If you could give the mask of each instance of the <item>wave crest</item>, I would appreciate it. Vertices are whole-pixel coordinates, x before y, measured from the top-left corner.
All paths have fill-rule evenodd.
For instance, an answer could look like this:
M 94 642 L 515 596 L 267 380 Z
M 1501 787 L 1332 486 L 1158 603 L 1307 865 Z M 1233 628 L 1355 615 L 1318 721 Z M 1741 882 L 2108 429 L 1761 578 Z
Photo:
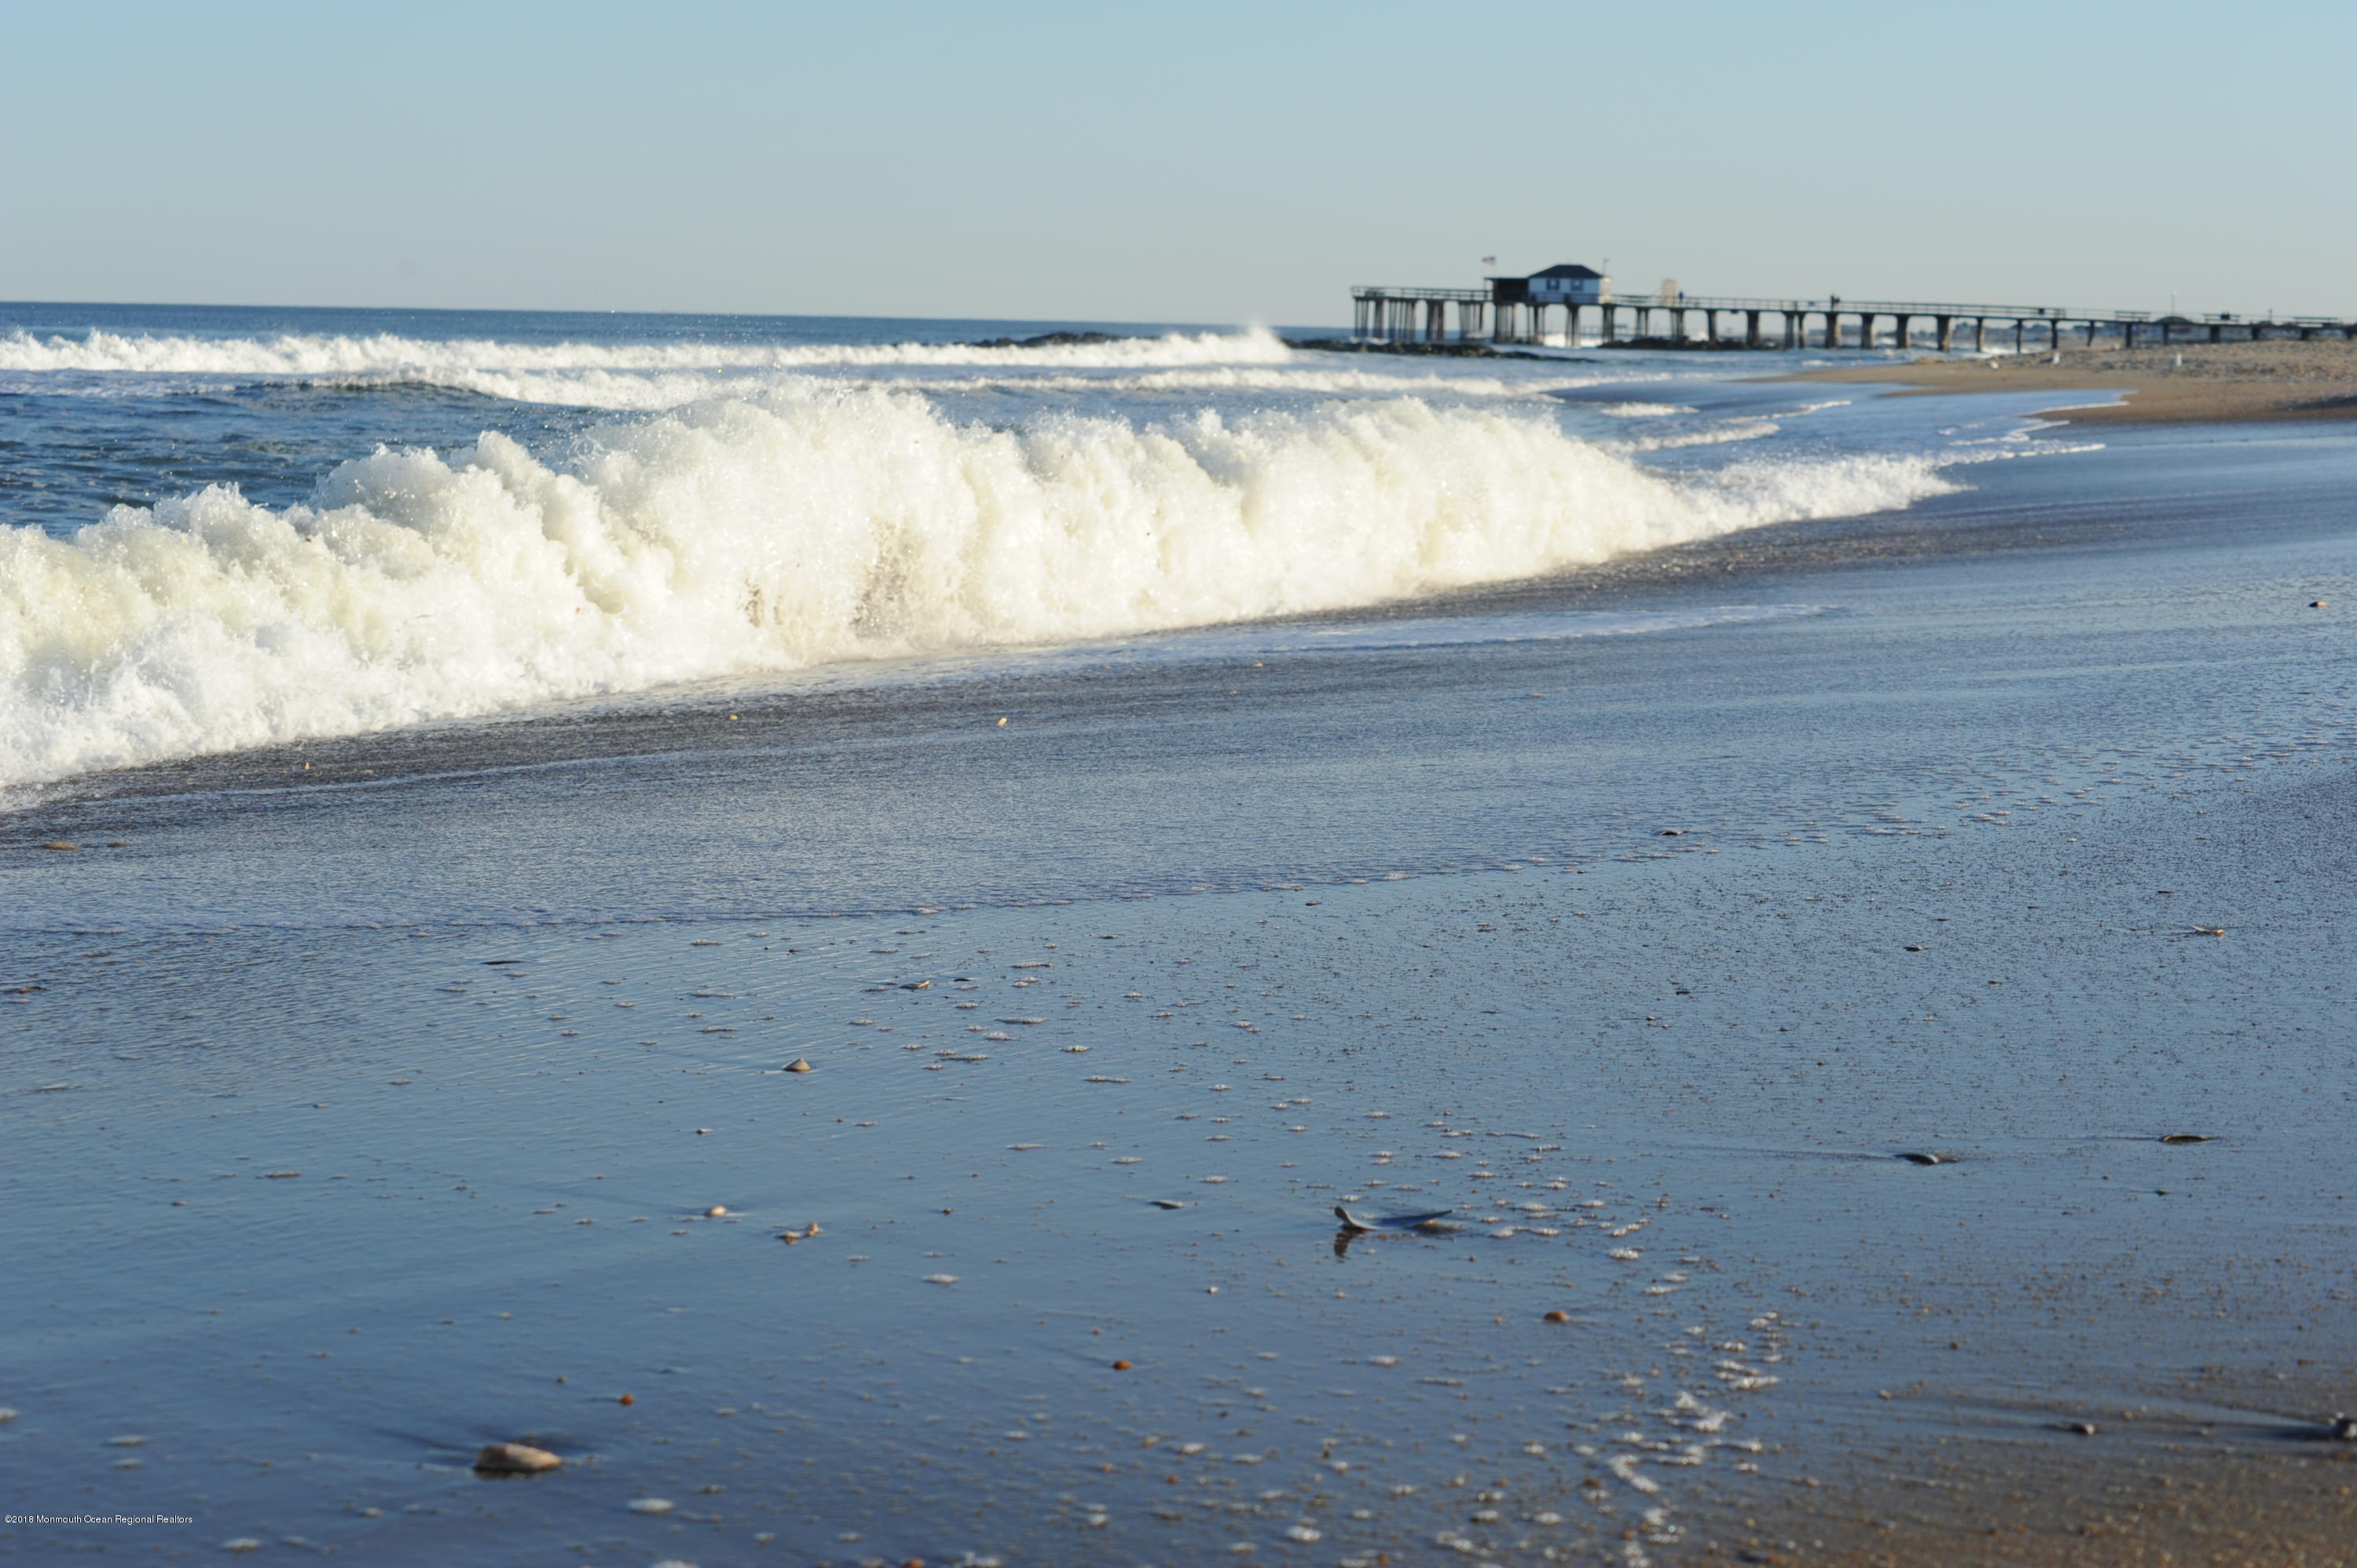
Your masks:
M 556 464 L 495 433 L 453 454 L 382 449 L 328 474 L 308 504 L 273 511 L 219 486 L 148 509 L 119 508 L 67 541 L 21 528 L 0 532 L 0 782 L 23 783 L 179 755 L 531 708 L 551 701 L 872 656 L 1062 641 L 1352 606 L 1555 569 L 1770 521 L 1895 507 L 1952 488 L 1921 459 L 1745 465 L 1720 480 L 1664 478 L 1514 409 L 1435 406 L 1406 397 L 1228 420 L 1209 412 L 1156 426 L 1075 416 L 1014 432 L 953 423 L 910 393 L 804 385 L 600 427 Z
M 439 378 L 470 373 L 634 372 L 944 365 L 1096 368 L 1286 363 L 1293 351 L 1265 328 L 1228 333 L 1170 334 L 1100 342 L 988 348 L 964 344 L 770 344 L 698 341 L 658 344 L 522 343 L 481 339 L 420 339 L 393 335 L 280 335 L 269 338 L 213 338 L 120 334 L 93 329 L 81 338 L 37 337 L 20 328 L 0 337 L 0 371 L 176 373 L 315 377 L 360 376 Z

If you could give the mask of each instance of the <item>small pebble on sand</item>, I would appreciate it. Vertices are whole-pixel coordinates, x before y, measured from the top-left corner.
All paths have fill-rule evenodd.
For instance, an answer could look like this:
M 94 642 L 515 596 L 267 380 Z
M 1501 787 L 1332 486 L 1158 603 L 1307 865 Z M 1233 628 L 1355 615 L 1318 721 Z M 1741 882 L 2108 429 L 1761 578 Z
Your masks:
M 558 1455 L 538 1447 L 513 1442 L 490 1444 L 479 1450 L 474 1466 L 478 1472 L 491 1474 L 535 1474 L 560 1467 L 564 1462 Z
M 717 1218 L 726 1217 L 729 1212 L 726 1206 L 715 1205 L 703 1211 L 705 1218 Z
M 787 1065 L 783 1070 L 791 1073 L 809 1073 L 814 1069 L 805 1059 L 799 1058 Z
M 627 1505 L 630 1511 L 646 1515 L 662 1515 L 673 1511 L 674 1505 L 670 1499 L 651 1497 L 633 1499 Z

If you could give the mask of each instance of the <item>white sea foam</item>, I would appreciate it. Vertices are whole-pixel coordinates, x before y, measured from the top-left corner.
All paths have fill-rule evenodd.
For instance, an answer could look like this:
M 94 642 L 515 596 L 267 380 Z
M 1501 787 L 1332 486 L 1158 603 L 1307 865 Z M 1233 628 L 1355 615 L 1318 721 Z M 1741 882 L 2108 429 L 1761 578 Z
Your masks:
M 1042 663 L 1059 660 L 1099 662 L 1110 656 L 1178 660 L 1291 652 L 1389 650 L 1639 635 L 1810 617 L 1824 613 L 1824 607 L 1811 605 L 1725 605 L 1673 610 L 1553 611 L 1396 618 L 1320 625 L 1289 621 L 1160 634 L 1112 644 L 1082 643 L 1040 657 Z
M 1616 440 L 1607 444 L 1615 452 L 1643 452 L 1727 444 L 1765 439 L 1780 434 L 1781 426 L 1772 422 L 1752 419 L 1725 421 L 1699 429 L 1667 435 Z
M 1156 366 L 1287 362 L 1293 351 L 1264 328 L 1231 333 L 1178 334 L 1092 343 L 986 348 L 961 344 L 803 345 L 695 341 L 654 344 L 522 343 L 479 339 L 421 339 L 391 335 L 299 335 L 229 338 L 115 334 L 94 329 L 81 337 L 38 337 L 18 329 L 0 338 L 0 371 L 213 373 L 276 376 L 437 376 L 468 372 L 727 371 L 845 366 L 951 365 L 1138 368 Z
M 1013 432 L 952 422 L 920 395 L 805 381 L 757 398 L 721 400 L 600 427 L 561 462 L 536 456 L 500 434 L 448 455 L 382 450 L 334 469 L 306 505 L 273 512 L 221 486 L 148 509 L 119 508 L 67 541 L 23 527 L 0 532 L 0 781 L 21 783 L 178 755 L 533 707 L 563 699 L 888 654 L 1051 643 L 1372 603 L 1454 585 L 1512 578 L 1767 522 L 1891 508 L 1951 489 L 1928 459 L 1756 460 L 1706 478 L 1664 478 L 1574 437 L 1535 411 L 1392 398 L 1226 419 L 1206 412 L 1157 425 L 1067 416 Z
M 1495 399 L 1537 397 L 1593 383 L 1558 373 L 1519 379 L 1333 368 L 1328 356 L 1291 358 L 1280 341 L 1255 332 L 1224 337 L 1176 338 L 1021 349 L 919 345 L 738 349 L 723 344 L 614 349 L 597 345 L 528 346 L 491 342 L 437 343 L 402 338 L 190 339 L 95 337 L 81 340 L 0 338 L 0 392 L 103 397 L 216 394 L 235 388 L 237 377 L 295 380 L 305 386 L 364 391 L 404 386 L 435 386 L 511 402 L 649 413 L 723 396 L 754 396 L 815 374 L 884 377 L 891 387 L 925 392 L 1158 396 L 1266 392 L 1298 395 L 1408 395 Z M 954 368 L 960 375 L 924 374 Z
M 1484 377 L 1448 377 L 1266 366 L 1210 366 L 1135 373 L 1050 373 L 994 366 L 990 372 L 959 376 L 896 376 L 883 383 L 899 390 L 952 394 L 1005 392 L 1037 395 L 1162 396 L 1249 392 L 1304 395 L 1417 395 L 1472 399 L 1529 398 L 1583 383 L 1557 379 L 1521 383 Z M 598 369 L 551 371 L 446 368 L 305 379 L 311 385 L 328 384 L 360 389 L 394 385 L 434 385 L 515 402 L 649 413 L 723 396 L 745 396 L 788 389 L 815 373 L 812 371 L 621 371 Z
M 968 391 L 1016 385 L 1053 392 L 1109 392 L 1149 394 L 1242 392 L 1261 392 L 1344 395 L 1403 394 L 1490 398 L 1535 397 L 1592 384 L 1591 381 L 1552 374 L 1542 379 L 1510 381 L 1489 376 L 1419 374 L 1315 368 L 1298 360 L 1289 367 L 1225 366 L 1157 371 L 1131 375 L 1107 376 L 1039 375 L 1021 378 L 983 377 L 920 381 L 895 381 L 894 385 L 932 391 Z

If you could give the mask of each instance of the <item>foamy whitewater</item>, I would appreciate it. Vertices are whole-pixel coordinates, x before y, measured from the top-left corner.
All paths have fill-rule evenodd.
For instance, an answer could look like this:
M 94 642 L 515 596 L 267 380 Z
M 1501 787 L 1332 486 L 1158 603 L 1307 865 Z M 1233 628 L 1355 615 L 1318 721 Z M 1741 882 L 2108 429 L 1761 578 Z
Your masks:
M 996 349 L 907 342 L 518 342 L 405 335 L 33 334 L 0 337 L 8 391 L 48 403 L 63 427 L 94 391 L 156 410 L 242 397 L 258 420 L 300 421 L 307 396 L 345 422 L 469 419 L 472 440 L 416 440 L 402 428 L 314 470 L 299 499 L 249 495 L 301 476 L 226 474 L 142 505 L 90 506 L 86 526 L 16 524 L 0 534 L 0 782 L 20 784 L 207 751 L 323 736 L 869 658 L 1051 644 L 1361 606 L 1534 575 L 1775 521 L 1893 509 L 1953 487 L 1939 470 L 1963 452 L 1813 450 L 1763 418 L 1709 419 L 1685 404 L 1613 402 L 1586 416 L 1562 395 L 1600 380 L 1659 380 L 1661 365 L 1373 360 L 1291 350 L 1270 333 L 1178 334 L 1092 344 Z M 501 412 L 490 397 L 619 410 L 560 426 Z M 1715 467 L 1646 467 L 1644 455 L 1723 447 Z

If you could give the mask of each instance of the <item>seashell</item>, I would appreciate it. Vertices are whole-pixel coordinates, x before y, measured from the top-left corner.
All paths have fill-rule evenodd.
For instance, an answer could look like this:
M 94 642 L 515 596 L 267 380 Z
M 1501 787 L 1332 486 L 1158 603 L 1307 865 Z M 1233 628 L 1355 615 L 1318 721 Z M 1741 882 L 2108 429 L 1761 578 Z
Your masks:
M 504 1442 L 489 1444 L 479 1449 L 474 1467 L 478 1472 L 489 1474 L 536 1474 L 560 1467 L 564 1462 L 558 1455 L 543 1449 L 521 1443 Z

